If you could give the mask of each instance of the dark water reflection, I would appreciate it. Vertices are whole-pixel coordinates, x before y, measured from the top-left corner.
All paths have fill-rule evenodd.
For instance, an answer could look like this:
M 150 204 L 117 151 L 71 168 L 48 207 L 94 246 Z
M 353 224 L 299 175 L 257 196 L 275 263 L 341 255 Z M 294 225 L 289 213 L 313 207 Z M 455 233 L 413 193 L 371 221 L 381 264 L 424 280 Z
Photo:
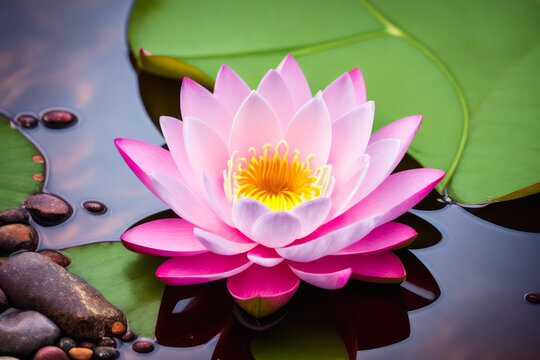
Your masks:
M 415 211 L 398 219 L 415 227 L 421 235 L 410 251 L 399 252 L 409 274 L 408 280 L 400 286 L 381 286 L 353 283 L 340 291 L 330 293 L 304 285 L 290 304 L 282 322 L 263 332 L 248 330 L 235 316 L 235 307 L 224 289 L 223 282 L 192 288 L 168 289 L 163 308 L 174 315 L 161 317 L 157 335 L 163 344 L 184 346 L 179 348 L 160 346 L 149 355 L 135 354 L 127 344 L 121 346 L 121 359 L 173 359 L 248 358 L 254 342 L 263 350 L 266 340 L 280 350 L 280 334 L 296 333 L 305 323 L 330 338 L 336 333 L 348 356 L 366 359 L 418 359 L 535 358 L 540 352 L 540 306 L 525 301 L 524 294 L 540 291 L 539 234 L 515 231 L 489 223 L 454 205 L 442 206 L 434 194 Z M 147 191 L 123 163 L 112 142 L 115 137 L 131 137 L 161 145 L 163 140 L 148 117 L 156 119 L 159 114 L 178 115 L 178 86 L 144 75 L 138 78 L 130 63 L 125 40 L 125 23 L 131 2 L 127 0 L 47 1 L 47 7 L 39 0 L 26 1 L 4 0 L 0 6 L 0 108 L 15 117 L 20 112 L 40 113 L 52 107 L 73 110 L 81 121 L 67 129 L 53 130 L 41 126 L 19 130 L 35 142 L 45 157 L 47 168 L 45 189 L 69 200 L 75 211 L 73 217 L 63 225 L 45 228 L 36 225 L 43 241 L 42 247 L 59 248 L 96 241 L 117 240 L 122 232 L 140 219 L 163 210 L 164 206 Z M 511 203 L 489 208 L 496 216 L 477 214 L 509 227 L 538 231 L 537 227 L 526 228 L 513 225 L 528 217 L 528 222 L 538 225 L 538 196 Z M 82 204 L 89 200 L 101 201 L 109 209 L 105 214 L 95 215 L 83 209 Z M 177 308 L 177 298 L 185 299 Z

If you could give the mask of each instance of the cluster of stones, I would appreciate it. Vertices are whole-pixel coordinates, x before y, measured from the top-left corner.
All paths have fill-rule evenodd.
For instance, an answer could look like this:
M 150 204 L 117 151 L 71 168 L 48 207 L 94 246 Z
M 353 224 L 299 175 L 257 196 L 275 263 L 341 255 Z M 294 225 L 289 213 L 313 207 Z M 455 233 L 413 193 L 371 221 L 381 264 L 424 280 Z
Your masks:
M 50 128 L 57 129 L 64 128 L 72 125 L 78 121 L 77 117 L 72 113 L 68 111 L 62 110 L 49 110 L 42 114 L 41 120 L 45 126 Z M 39 122 L 37 117 L 33 114 L 29 113 L 24 113 L 16 116 L 16 121 L 21 127 L 26 128 L 33 128 L 37 126 Z

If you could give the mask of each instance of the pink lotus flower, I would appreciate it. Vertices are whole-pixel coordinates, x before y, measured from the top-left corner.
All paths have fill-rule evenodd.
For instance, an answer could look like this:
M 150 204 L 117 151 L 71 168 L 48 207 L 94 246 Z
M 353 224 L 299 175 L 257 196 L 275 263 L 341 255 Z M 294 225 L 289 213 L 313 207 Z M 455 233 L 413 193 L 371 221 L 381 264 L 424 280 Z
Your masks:
M 251 90 L 240 77 L 224 64 L 218 72 L 213 94 L 186 77 L 183 81 L 180 100 L 183 122 L 170 117 L 161 117 L 161 127 L 170 151 L 157 146 L 133 139 L 117 139 L 115 143 L 129 167 L 147 187 L 182 218 L 156 220 L 138 226 L 123 234 L 122 241 L 128 249 L 140 253 L 171 257 L 158 268 L 155 276 L 168 285 L 187 285 L 227 278 L 227 288 L 239 305 L 256 317 L 266 316 L 285 304 L 295 293 L 301 280 L 324 289 L 342 288 L 350 278 L 375 282 L 402 282 L 406 275 L 401 261 L 389 250 L 406 245 L 417 235 L 413 228 L 391 221 L 418 203 L 445 176 L 442 171 L 434 169 L 414 169 L 390 175 L 405 153 L 421 121 L 420 114 L 396 121 L 371 135 L 375 103 L 367 102 L 362 73 L 357 69 L 345 73 L 313 97 L 303 73 L 292 56 L 288 55 L 275 70 L 269 70 L 255 90 Z

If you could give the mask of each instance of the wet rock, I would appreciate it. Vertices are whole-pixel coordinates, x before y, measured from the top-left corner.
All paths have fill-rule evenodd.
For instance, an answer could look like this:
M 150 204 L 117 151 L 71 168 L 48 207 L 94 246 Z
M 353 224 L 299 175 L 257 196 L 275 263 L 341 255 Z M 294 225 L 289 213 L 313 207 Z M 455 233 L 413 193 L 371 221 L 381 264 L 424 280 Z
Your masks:
M 43 114 L 42 120 L 46 127 L 57 129 L 64 128 L 73 125 L 77 121 L 77 117 L 72 113 L 67 111 L 61 110 L 51 110 Z
M 96 347 L 94 350 L 94 358 L 97 359 L 104 360 L 108 360 L 117 359 L 119 356 L 119 351 L 111 347 Z
M 22 114 L 18 116 L 17 115 L 16 121 L 21 127 L 26 128 L 32 128 L 37 126 L 38 124 L 38 119 L 34 115 L 28 114 Z
M 68 353 L 70 358 L 77 360 L 90 360 L 93 354 L 93 351 L 90 349 L 82 347 L 75 347 L 71 349 Z
M 123 335 L 126 331 L 126 329 L 125 325 L 121 322 L 117 322 L 113 324 L 112 325 L 111 330 L 113 334 L 119 336 Z
M 102 338 L 97 344 L 98 347 L 107 347 L 116 348 L 117 346 L 116 341 L 113 339 L 109 337 Z
M 7 297 L 5 293 L 1 288 L 0 291 L 0 313 L 1 313 L 6 310 L 9 306 L 9 303 Z
M 76 347 L 76 343 L 73 339 L 66 337 L 62 337 L 58 342 L 58 347 L 60 347 L 63 351 L 67 353 L 71 348 Z
M 68 267 L 71 263 L 71 259 L 67 256 L 60 252 L 53 250 L 42 250 L 37 252 L 40 254 L 48 258 L 59 265 L 63 267 Z
M 0 225 L 4 225 L 8 224 L 19 223 L 28 224 L 29 219 L 29 215 L 28 214 L 25 210 L 21 209 L 10 209 L 0 212 Z
M 9 224 L 0 227 L 0 256 L 6 256 L 18 250 L 24 250 L 35 251 L 38 245 L 39 237 L 37 231 L 32 226 L 25 224 Z
M 107 335 L 112 335 L 111 328 L 115 322 L 127 323 L 125 315 L 108 301 L 94 288 L 78 276 L 72 274 L 59 265 L 38 253 L 24 252 L 10 257 L 0 268 L 0 286 L 5 292 L 13 305 L 18 307 L 36 310 L 53 320 L 68 337 L 84 340 L 99 339 Z
M 0 315 L 0 354 L 6 354 L 23 357 L 27 356 L 39 349 L 54 343 L 60 334 L 60 330 L 53 322 L 43 315 L 35 311 L 28 311 L 14 310 Z
M 135 332 L 131 331 L 133 330 L 127 330 L 124 335 L 121 337 L 122 341 L 126 342 L 130 342 L 137 338 L 138 337 Z
M 69 359 L 67 355 L 63 350 L 58 347 L 54 346 L 48 346 L 41 348 L 34 356 L 33 360 L 69 360 Z
M 149 341 L 141 340 L 134 343 L 133 342 L 132 348 L 135 352 L 142 353 L 148 353 L 153 351 L 154 349 L 154 344 Z
M 31 195 L 24 201 L 23 205 L 31 214 L 34 220 L 42 225 L 48 226 L 58 224 L 66 220 L 71 216 L 72 212 L 71 206 L 66 201 L 55 195 L 44 193 L 40 193 Z
M 87 201 L 83 203 L 83 207 L 88 211 L 95 214 L 101 214 L 106 213 L 107 209 L 105 205 L 97 201 Z
M 83 347 L 85 348 L 92 349 L 96 346 L 91 342 L 85 341 L 80 343 L 79 347 Z

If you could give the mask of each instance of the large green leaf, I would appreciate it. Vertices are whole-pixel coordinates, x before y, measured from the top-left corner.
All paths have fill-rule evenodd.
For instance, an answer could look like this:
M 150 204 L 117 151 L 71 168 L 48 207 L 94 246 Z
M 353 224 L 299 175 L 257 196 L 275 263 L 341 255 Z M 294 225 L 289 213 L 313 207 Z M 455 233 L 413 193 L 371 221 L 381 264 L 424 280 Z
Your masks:
M 156 321 L 163 292 L 165 286 L 155 276 L 155 271 L 163 259 L 158 257 L 137 254 L 126 250 L 120 242 L 105 242 L 66 249 L 61 251 L 72 259 L 72 263 L 67 269 L 73 273 L 81 277 L 103 294 L 109 301 L 123 311 L 126 315 L 131 329 L 139 335 L 153 339 Z
M 40 190 L 42 183 L 32 178 L 33 174 L 43 174 L 44 168 L 43 164 L 35 162 L 31 160 L 32 156 L 39 154 L 38 150 L 25 138 L 17 131 L 11 127 L 8 119 L 0 115 L 0 211 L 11 208 L 19 207 L 27 196 Z
M 204 75 L 214 77 L 223 62 L 234 68 L 253 88 L 268 69 L 276 66 L 286 53 L 292 53 L 305 71 L 313 91 L 323 88 L 339 74 L 356 66 L 361 68 L 367 83 L 368 97 L 377 102 L 376 129 L 407 115 L 419 113 L 424 114 L 424 121 L 408 152 L 424 166 L 443 169 L 448 173 L 437 189 L 446 188 L 453 199 L 465 203 L 477 203 L 515 198 L 539 191 L 540 143 L 537 139 L 540 134 L 540 107 L 535 99 L 539 62 L 538 42 L 540 6 L 534 1 L 516 1 L 458 0 L 450 2 L 422 0 L 384 0 L 371 3 L 366 0 L 316 1 L 218 1 L 137 0 L 132 10 L 128 31 L 130 46 L 143 70 L 172 77 L 191 76 L 210 86 Z M 139 56 L 139 47 L 159 56 L 152 59 Z M 181 60 L 173 67 L 174 59 Z

